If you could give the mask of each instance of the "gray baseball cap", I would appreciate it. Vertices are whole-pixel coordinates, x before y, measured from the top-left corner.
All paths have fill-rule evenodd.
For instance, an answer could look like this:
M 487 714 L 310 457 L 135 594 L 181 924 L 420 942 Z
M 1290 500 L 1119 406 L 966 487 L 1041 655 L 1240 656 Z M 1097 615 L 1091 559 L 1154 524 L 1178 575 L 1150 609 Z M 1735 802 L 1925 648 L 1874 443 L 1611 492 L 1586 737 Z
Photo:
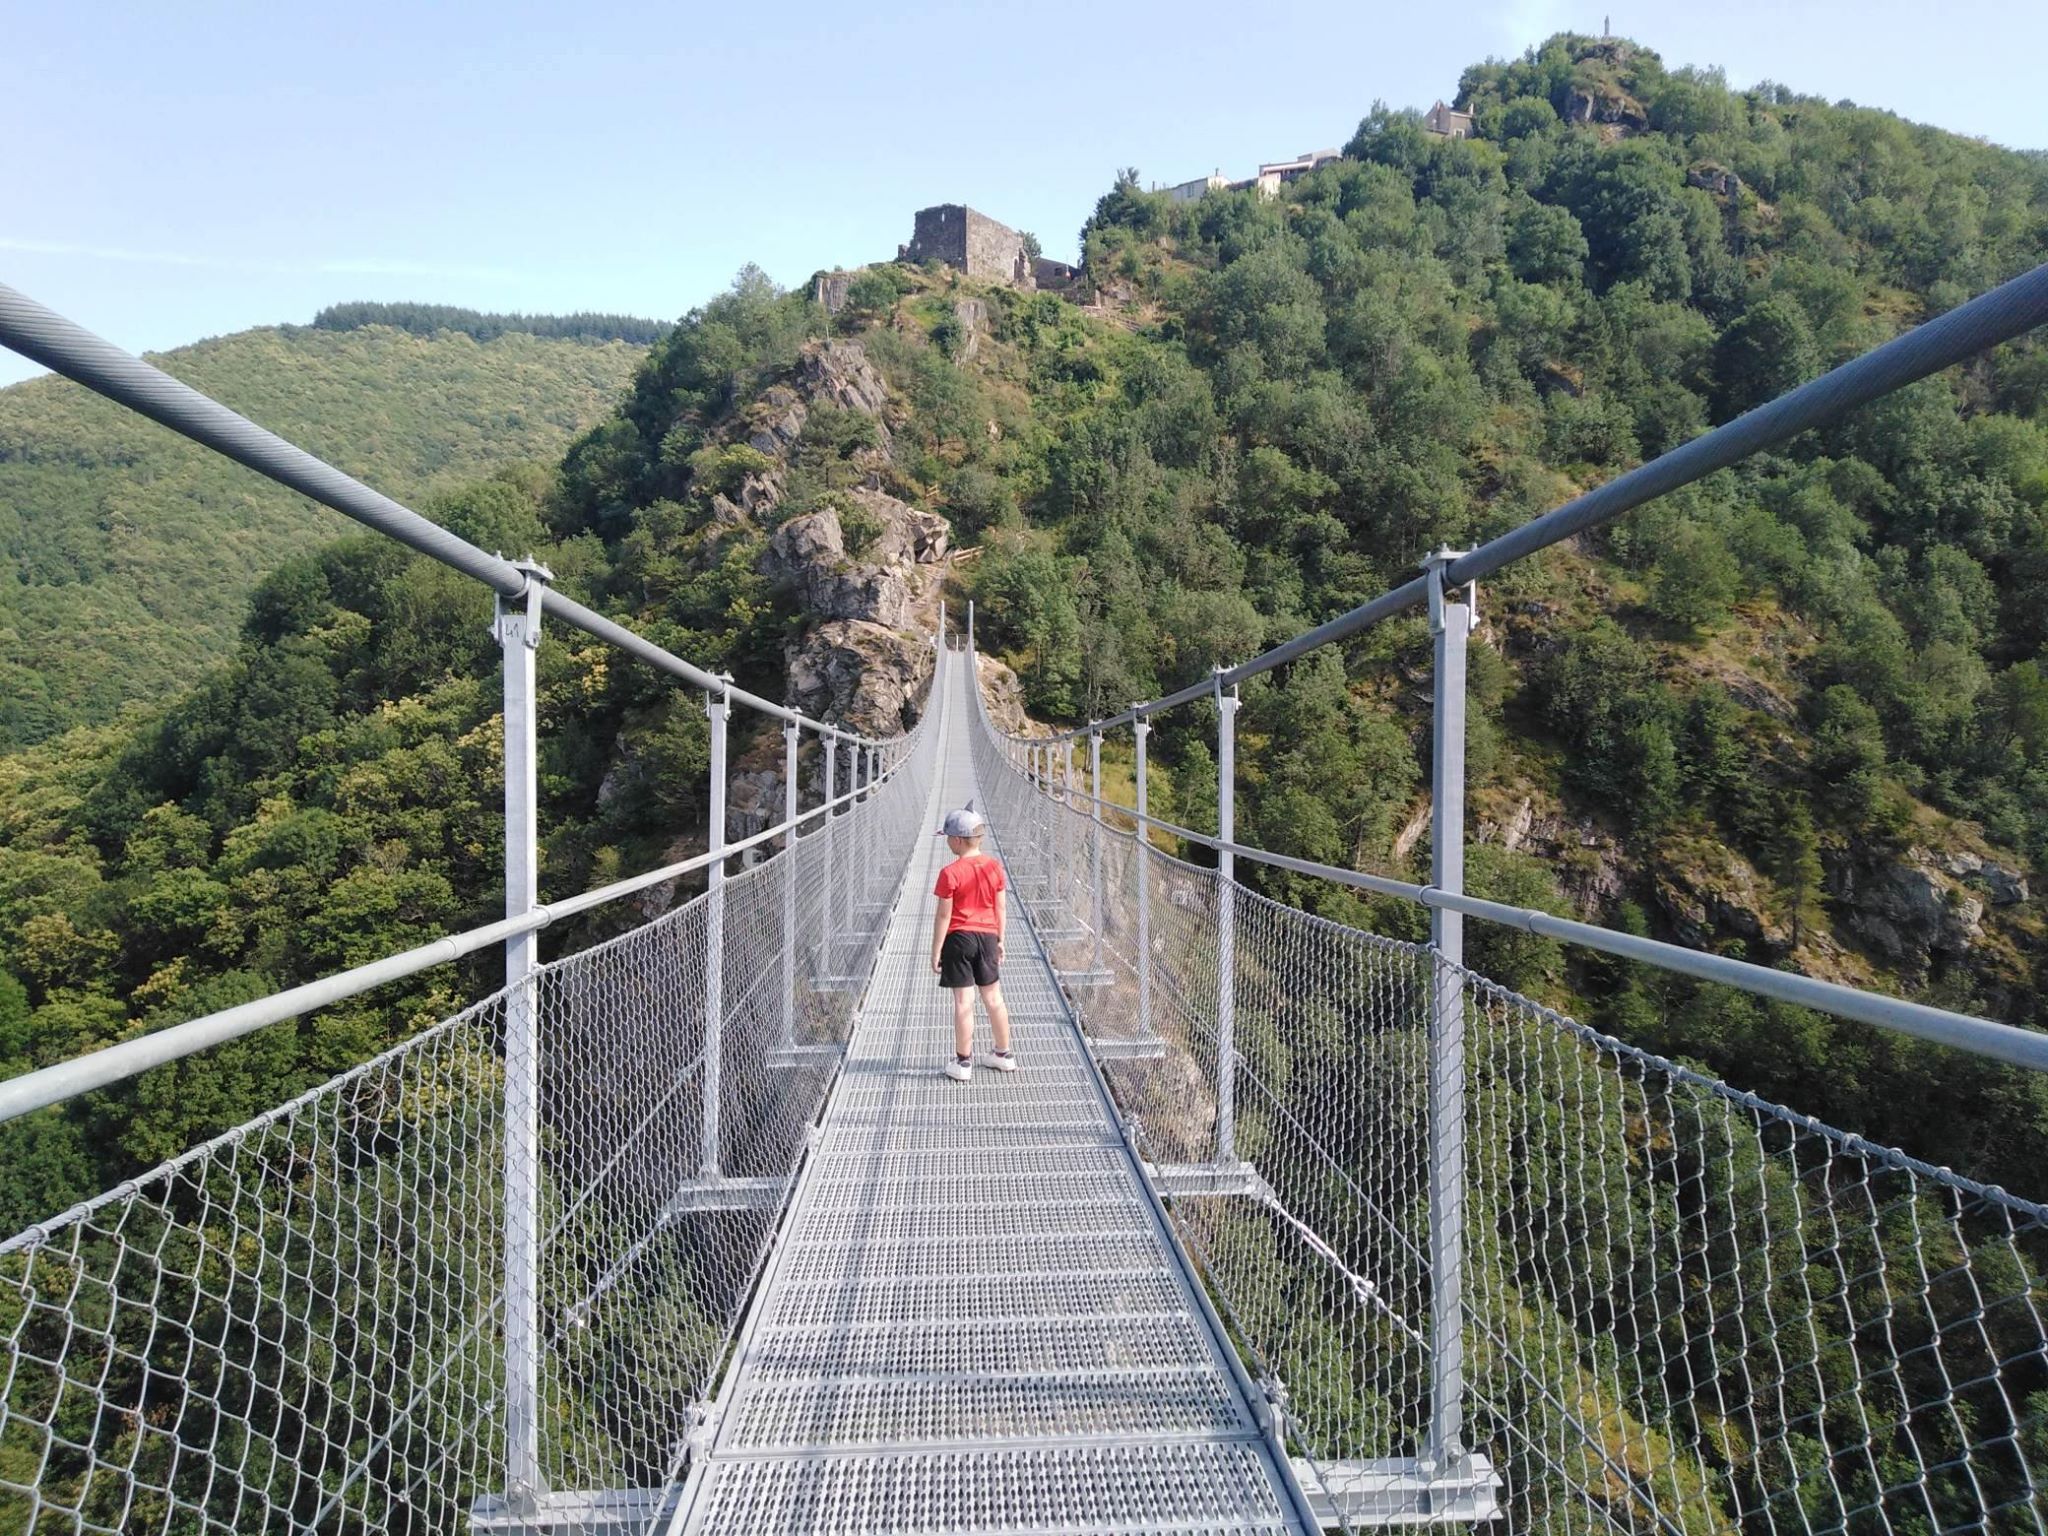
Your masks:
M 981 835 L 985 829 L 985 820 L 970 801 L 965 807 L 948 813 L 936 835 L 969 838 Z

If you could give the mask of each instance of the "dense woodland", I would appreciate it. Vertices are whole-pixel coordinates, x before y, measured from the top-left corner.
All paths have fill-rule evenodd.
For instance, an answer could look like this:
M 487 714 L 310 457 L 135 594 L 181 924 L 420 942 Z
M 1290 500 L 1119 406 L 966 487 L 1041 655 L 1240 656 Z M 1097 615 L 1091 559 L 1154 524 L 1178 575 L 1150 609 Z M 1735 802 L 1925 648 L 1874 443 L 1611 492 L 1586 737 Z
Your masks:
M 943 484 L 957 519 L 986 531 L 975 579 L 987 636 L 1014 653 L 1038 711 L 1068 721 L 1184 684 L 1406 579 L 1430 547 L 1488 538 L 2039 261 L 2048 245 L 2048 163 L 1867 111 L 1677 70 L 1628 45 L 1559 38 L 1518 63 L 1476 66 L 1460 85 L 1481 131 L 1469 142 L 1433 137 L 1410 115 L 1375 108 L 1335 163 L 1266 202 L 1245 192 L 1175 206 L 1125 172 L 1082 232 L 1092 281 L 1122 300 L 1127 332 L 1105 336 L 1043 297 L 1014 305 L 1009 323 L 1041 433 L 976 434 Z M 1487 583 L 1473 668 L 1475 812 L 1496 834 L 1472 855 L 1474 885 L 1490 895 L 1670 935 L 1673 885 L 1696 891 L 1739 859 L 1742 879 L 1694 942 L 2039 1024 L 2041 925 L 2028 902 L 1989 914 L 1975 943 L 1902 955 L 1870 942 L 1848 897 L 1921 848 L 1977 849 L 2022 871 L 2048 860 L 2048 684 L 2039 659 L 2048 529 L 2048 349 L 2031 339 L 1901 395 Z M 1513 986 L 1558 996 L 1622 1037 L 1708 1062 L 1758 1090 L 1963 1165 L 2022 1175 L 2048 1121 L 2042 1083 L 1941 1061 L 1795 1012 L 1567 956 L 1476 925 L 1477 963 Z M 1392 851 L 1424 781 L 1427 639 L 1417 621 L 1394 624 L 1246 693 L 1238 825 L 1248 840 L 1302 857 L 1401 871 L 1427 855 Z M 1208 719 L 1187 710 L 1156 733 L 1171 802 L 1198 828 L 1214 793 Z M 1256 877 L 1288 899 L 1393 932 L 1419 932 L 1418 914 L 1271 873 Z M 1525 798 L 1565 834 L 1510 855 L 1497 834 Z
M 0 391 L 0 751 L 45 738 L 73 724 L 105 722 L 133 702 L 160 705 L 232 653 L 243 609 L 254 583 L 291 554 L 317 548 L 349 526 L 344 520 L 63 379 L 44 378 Z M 461 486 L 507 463 L 555 457 L 573 436 L 602 415 L 642 354 L 626 343 L 582 344 L 509 331 L 481 343 L 456 330 L 415 336 L 379 323 L 362 328 L 266 328 L 203 342 L 154 359 L 165 370 L 401 500 Z
M 649 346 L 671 328 L 664 322 L 625 315 L 583 312 L 567 315 L 536 315 L 481 312 L 455 306 L 433 304 L 354 301 L 325 307 L 314 316 L 314 329 L 348 332 L 370 326 L 388 327 L 427 337 L 448 331 L 466 335 L 479 342 L 489 342 L 509 334 L 525 334 L 545 339 L 601 342 L 618 341 L 637 346 Z
M 1477 66 L 1462 84 L 1483 133 L 1460 143 L 1376 107 L 1338 162 L 1264 202 L 1247 192 L 1175 207 L 1123 174 L 1083 231 L 1100 308 L 990 289 L 980 345 L 966 346 L 953 275 L 874 268 L 836 320 L 752 270 L 657 343 L 615 413 L 576 442 L 558 471 L 527 470 L 431 504 L 485 547 L 539 551 L 568 586 L 773 693 L 796 614 L 757 569 L 767 529 L 713 523 L 710 500 L 748 473 L 747 410 L 814 336 L 856 333 L 896 391 L 886 489 L 941 510 L 984 552 L 972 571 L 985 641 L 1016 660 L 1034 712 L 1064 721 L 1173 688 L 1402 580 L 1429 548 L 1494 533 L 2022 268 L 2045 248 L 2048 171 L 2039 160 L 1770 87 L 1741 93 L 1627 47 L 1559 39 L 1517 64 Z M 1720 948 L 2035 1022 L 2042 953 L 2030 903 L 1986 919 L 1978 947 L 1897 965 L 1836 923 L 1835 872 L 1945 839 L 2037 872 L 2048 853 L 2048 685 L 2038 659 L 2048 576 L 2048 348 L 2023 342 L 1488 583 L 1473 664 L 1475 821 L 1521 798 L 1614 839 L 1611 893 L 1587 899 L 1567 854 L 1473 848 L 1476 889 L 1642 931 L 1670 931 L 1657 881 L 1709 849 L 1734 850 L 1754 873 L 1752 927 L 1710 933 Z M 495 900 L 494 692 L 481 595 L 394 547 L 354 538 L 290 560 L 258 587 L 225 661 L 149 719 L 74 732 L 0 763 L 0 1065 L 21 1068 L 364 958 L 489 911 Z M 2048 1117 L 2040 1083 L 1923 1054 L 1811 1017 L 1474 927 L 1480 968 L 1639 1042 L 1736 1073 L 1748 1086 L 1988 1176 L 2023 1173 Z M 1239 828 L 1278 851 L 1369 868 L 1416 868 L 1427 841 L 1393 852 L 1426 780 L 1427 640 L 1411 620 L 1246 690 Z M 697 705 L 570 636 L 546 648 L 550 889 L 634 868 L 693 825 L 704 734 Z M 265 1036 L 152 1094 L 161 1122 L 118 1103 L 119 1133 L 93 1136 L 55 1117 L 0 1133 L 50 1142 L 63 1179 L 31 1171 L 0 1198 L 5 1226 L 350 1062 L 454 998 L 452 982 L 411 1013 L 374 1004 Z M 82 488 L 90 457 L 181 450 L 160 433 L 53 383 L 11 393 L 1 476 L 56 468 Z M 834 502 L 875 431 L 858 413 L 815 410 L 779 516 Z M 1214 800 L 1208 721 L 1199 707 L 1159 722 L 1154 803 L 1200 829 Z M 424 438 L 436 395 L 389 391 L 387 431 L 337 406 L 308 437 L 346 462 Z M 1418 931 L 1418 914 L 1265 871 L 1273 895 L 1396 934 Z M 478 345 L 371 329 L 321 338 L 422 360 Z M 502 336 L 540 366 L 610 353 Z M 121 558 L 155 574 L 160 554 L 140 526 Z M 1733 195 L 1688 184 L 1702 166 L 1741 177 Z M 182 363 L 202 388 L 229 341 Z M 15 533 L 25 558 L 55 559 L 54 540 Z
M 620 402 L 553 467 L 524 467 L 428 500 L 427 511 L 484 547 L 539 554 L 565 589 L 771 695 L 801 615 L 759 573 L 768 527 L 715 517 L 715 501 L 761 469 L 749 414 L 815 337 L 854 335 L 892 386 L 886 465 L 872 418 L 814 407 L 776 517 L 837 505 L 861 478 L 944 514 L 981 553 L 966 574 L 986 645 L 1015 661 L 1034 714 L 1064 723 L 1178 686 L 1406 579 L 1426 551 L 1498 532 L 2037 262 L 2048 247 L 2048 167 L 2040 160 L 1767 85 L 1745 93 L 1626 45 L 1565 37 L 1460 82 L 1480 134 L 1451 142 L 1376 106 L 1335 163 L 1266 200 L 1231 192 L 1176 206 L 1121 174 L 1082 230 L 1093 303 L 969 287 L 945 272 L 874 268 L 837 318 L 752 271 L 656 341 Z M 2048 346 L 2019 343 L 1487 583 L 1473 665 L 1474 889 L 1670 937 L 1680 904 L 1731 853 L 1744 875 L 1693 941 L 2038 1025 L 2044 948 L 2031 900 L 1986 913 L 1972 942 L 1890 952 L 1853 926 L 1853 891 L 1917 847 L 1964 851 L 2035 880 L 2048 865 Z M 0 763 L 0 1074 L 17 1072 L 487 919 L 498 905 L 498 720 L 487 596 L 388 542 L 354 538 L 238 557 L 261 580 L 197 683 L 143 714 L 51 735 L 80 685 L 51 658 L 9 649 L 24 678 L 68 676 Z M 1615 1033 L 1839 1124 L 2037 1195 L 2048 1091 L 2030 1078 L 1472 924 L 1476 967 Z M 1419 868 L 1427 843 L 1404 838 L 1426 781 L 1427 638 L 1404 620 L 1247 688 L 1240 728 L 1240 836 L 1293 855 L 1395 872 Z M 449 969 L 0 1130 L 0 1230 L 26 1223 L 351 1065 L 486 988 L 486 972 Z M 542 647 L 544 890 L 565 892 L 651 863 L 701 822 L 702 704 L 572 634 Z M 77 486 L 134 462 L 93 402 L 0 395 L 0 483 L 54 459 Z M 1201 829 L 1213 812 L 1212 719 L 1196 708 L 1158 723 L 1152 795 L 1161 812 Z M 1271 895 L 1381 932 L 1415 935 L 1415 912 L 1240 864 Z M 385 438 L 332 402 L 301 424 L 229 397 L 353 466 Z M 1508 853 L 1498 830 L 1524 801 L 1557 830 Z M 422 339 L 379 328 L 314 332 L 329 346 L 417 347 Z M 446 331 L 428 306 L 377 320 Z M 48 542 L 10 528 L 10 546 L 44 559 Z

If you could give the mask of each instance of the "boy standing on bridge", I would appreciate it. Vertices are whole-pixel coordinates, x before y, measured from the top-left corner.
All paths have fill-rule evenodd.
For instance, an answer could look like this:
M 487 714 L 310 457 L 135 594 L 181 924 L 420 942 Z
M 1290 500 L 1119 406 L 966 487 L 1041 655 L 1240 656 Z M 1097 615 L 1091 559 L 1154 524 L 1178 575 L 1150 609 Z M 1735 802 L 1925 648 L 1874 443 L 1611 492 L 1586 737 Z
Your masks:
M 955 1057 L 945 1068 L 947 1076 L 962 1082 L 971 1079 L 974 1014 L 973 991 L 978 989 L 988 1013 L 995 1048 L 990 1064 L 998 1071 L 1013 1072 L 1018 1067 L 1010 1050 L 1009 1018 L 999 984 L 1006 918 L 1003 895 L 1007 882 L 1001 861 L 980 851 L 986 823 L 970 802 L 967 807 L 948 813 L 940 830 L 955 858 L 941 870 L 933 890 L 937 900 L 932 941 L 932 966 L 942 985 L 953 992 Z

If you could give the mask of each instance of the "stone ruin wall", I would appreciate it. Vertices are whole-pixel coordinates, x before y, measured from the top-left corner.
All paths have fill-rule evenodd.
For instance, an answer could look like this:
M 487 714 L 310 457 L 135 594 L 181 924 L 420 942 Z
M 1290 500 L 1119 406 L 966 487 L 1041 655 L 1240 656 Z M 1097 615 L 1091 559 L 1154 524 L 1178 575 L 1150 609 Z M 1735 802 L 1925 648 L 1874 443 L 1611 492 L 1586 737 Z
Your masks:
M 916 264 L 932 260 L 957 268 L 976 281 L 1030 285 L 1029 265 L 1024 260 L 1021 233 L 960 205 L 941 205 L 916 212 L 912 240 L 904 249 L 902 258 Z
M 995 283 L 1029 282 L 1029 268 L 1023 257 L 1022 237 L 1019 232 L 968 209 L 966 215 L 966 272 L 970 279 Z

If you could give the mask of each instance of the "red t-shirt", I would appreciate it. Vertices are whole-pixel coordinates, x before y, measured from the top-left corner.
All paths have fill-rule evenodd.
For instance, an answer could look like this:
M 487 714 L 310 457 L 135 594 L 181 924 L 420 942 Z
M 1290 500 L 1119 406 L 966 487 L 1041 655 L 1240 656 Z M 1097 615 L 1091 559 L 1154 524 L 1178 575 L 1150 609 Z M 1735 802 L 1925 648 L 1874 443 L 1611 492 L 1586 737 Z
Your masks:
M 956 859 L 941 870 L 934 887 L 934 895 L 941 899 L 951 898 L 954 903 L 947 933 L 966 931 L 998 933 L 998 905 L 1007 882 L 1000 861 L 988 855 L 970 855 Z

